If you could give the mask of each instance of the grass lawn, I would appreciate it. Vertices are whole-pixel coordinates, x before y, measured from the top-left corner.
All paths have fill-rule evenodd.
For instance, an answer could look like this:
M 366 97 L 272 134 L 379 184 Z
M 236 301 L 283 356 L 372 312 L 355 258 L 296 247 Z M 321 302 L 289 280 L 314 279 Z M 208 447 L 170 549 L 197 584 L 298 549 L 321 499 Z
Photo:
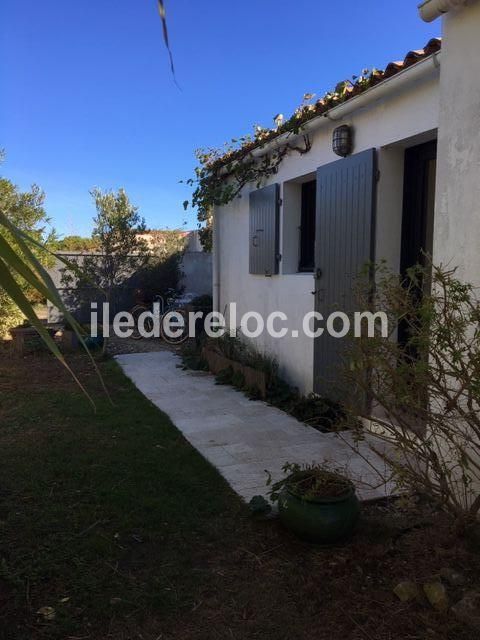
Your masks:
M 4 354 L 0 359 L 0 639 L 92 639 L 273 640 L 310 639 L 346 640 L 467 639 L 473 636 L 448 614 L 438 614 L 423 604 L 401 604 L 391 590 L 401 579 L 428 580 L 445 564 L 463 571 L 471 583 L 480 576 L 478 555 L 453 540 L 442 516 L 434 514 L 419 526 L 408 527 L 398 515 L 383 517 L 381 508 L 373 509 L 352 543 L 326 550 L 298 542 L 280 529 L 276 521 L 256 521 L 221 477 L 184 439 L 167 417 L 146 400 L 123 375 L 113 360 L 100 365 L 116 404 L 113 408 L 100 393 L 98 382 L 81 355 L 72 363 L 98 400 L 95 414 L 65 372 L 46 353 L 15 360 Z

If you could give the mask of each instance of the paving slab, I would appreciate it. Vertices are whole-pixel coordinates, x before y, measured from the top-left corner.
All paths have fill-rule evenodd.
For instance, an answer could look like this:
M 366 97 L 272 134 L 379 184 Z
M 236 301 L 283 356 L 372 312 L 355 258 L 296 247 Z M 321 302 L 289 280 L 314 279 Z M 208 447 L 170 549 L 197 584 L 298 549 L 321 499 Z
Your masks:
M 216 385 L 214 377 L 208 373 L 183 370 L 180 357 L 166 350 L 146 353 L 122 354 L 115 357 L 125 373 L 151 402 L 168 415 L 187 440 L 211 463 L 215 466 L 238 494 L 248 502 L 254 495 L 266 495 L 266 469 L 270 472 L 274 481 L 282 477 L 281 469 L 285 462 L 306 463 L 329 461 L 336 466 L 346 469 L 356 484 L 359 497 L 365 499 L 383 497 L 393 491 L 390 485 L 377 486 L 380 480 L 362 455 L 380 469 L 384 466 L 364 443 L 360 455 L 335 434 L 320 432 L 262 401 L 249 401 L 244 394 L 228 386 Z

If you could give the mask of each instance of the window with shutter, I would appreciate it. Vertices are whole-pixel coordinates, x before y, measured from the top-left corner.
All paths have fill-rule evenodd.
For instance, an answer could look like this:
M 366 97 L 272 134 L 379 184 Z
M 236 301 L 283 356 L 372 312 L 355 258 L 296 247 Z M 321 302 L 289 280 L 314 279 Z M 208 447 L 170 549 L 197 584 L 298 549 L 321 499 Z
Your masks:
M 249 273 L 267 276 L 278 274 L 279 258 L 279 184 L 275 183 L 250 193 L 249 202 Z

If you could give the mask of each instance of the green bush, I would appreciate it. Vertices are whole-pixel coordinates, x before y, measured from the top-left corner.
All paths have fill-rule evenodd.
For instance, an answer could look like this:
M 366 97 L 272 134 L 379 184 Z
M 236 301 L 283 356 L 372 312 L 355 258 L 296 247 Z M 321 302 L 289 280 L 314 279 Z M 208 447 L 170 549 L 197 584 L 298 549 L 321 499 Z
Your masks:
M 43 207 L 45 196 L 41 189 L 34 184 L 29 191 L 22 192 L 8 179 L 0 177 L 0 210 L 9 222 L 28 235 L 34 240 L 50 248 L 55 239 L 55 234 L 53 230 L 48 231 L 49 220 Z M 24 316 L 2 286 L 0 286 L 0 338 L 8 336 L 9 329 L 21 324 Z M 43 296 L 32 286 L 19 275 L 15 275 L 15 281 L 30 304 L 40 303 L 44 302 Z M 0 224 L 0 235 L 21 259 L 26 258 L 15 238 L 5 225 Z M 37 246 L 32 244 L 30 249 L 37 259 L 45 266 L 49 266 L 53 258 L 45 251 L 40 250 Z
M 216 384 L 221 385 L 231 385 L 233 381 L 233 376 L 234 374 L 232 366 L 222 370 L 215 376 L 215 380 Z
M 206 313 L 210 312 L 213 308 L 213 301 L 212 296 L 208 294 L 204 294 L 196 297 L 192 300 L 191 305 L 197 310 L 201 310 Z
M 0 339 L 8 337 L 10 329 L 21 324 L 24 318 L 24 316 L 18 307 L 0 286 Z
M 181 353 L 184 368 L 199 371 L 208 371 L 209 369 L 207 361 L 202 357 L 202 350 L 197 343 L 187 341 L 183 346 Z
M 241 390 L 245 389 L 245 378 L 242 372 L 237 370 L 233 372 L 232 379 L 231 383 L 236 389 Z

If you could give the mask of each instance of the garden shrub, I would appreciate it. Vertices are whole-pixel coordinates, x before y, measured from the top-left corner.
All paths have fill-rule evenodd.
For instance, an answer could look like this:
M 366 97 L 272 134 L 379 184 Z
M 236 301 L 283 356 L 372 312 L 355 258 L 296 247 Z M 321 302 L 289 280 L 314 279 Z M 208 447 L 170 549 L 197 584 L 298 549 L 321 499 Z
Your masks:
M 358 286 L 358 307 L 385 312 L 389 321 L 390 335 L 386 339 L 377 332 L 372 338 L 365 335 L 352 340 L 346 374 L 352 385 L 371 398 L 371 406 L 368 410 L 360 403 L 351 407 L 353 412 L 373 422 L 377 437 L 371 445 L 389 469 L 390 476 L 400 488 L 427 496 L 453 515 L 462 526 L 474 521 L 480 509 L 480 301 L 473 285 L 461 281 L 454 270 L 428 264 L 410 269 L 404 280 L 381 264 L 375 267 L 375 288 Z M 357 423 L 358 438 L 364 437 L 366 431 Z M 388 444 L 386 449 L 377 445 L 379 441 Z
M 182 345 L 181 355 L 184 367 L 192 370 L 199 371 L 209 371 L 208 364 L 202 355 L 201 350 L 195 342 L 190 342 L 188 341 Z
M 55 232 L 48 229 L 49 221 L 44 208 L 45 195 L 41 189 L 34 184 L 29 191 L 22 192 L 8 179 L 0 177 L 0 208 L 8 220 L 23 232 L 27 234 L 34 240 L 50 249 L 55 239 Z M 22 323 L 24 316 L 4 289 L 0 286 L 0 338 L 6 337 L 10 328 L 17 326 Z M 43 303 L 45 302 L 40 293 L 19 275 L 15 275 L 15 279 L 30 304 Z M 4 226 L 0 224 L 0 233 L 21 259 L 24 254 L 10 231 Z M 52 257 L 47 251 L 43 251 L 31 243 L 30 249 L 37 259 L 45 266 L 50 266 L 52 262 Z
M 216 384 L 221 385 L 232 385 L 234 372 L 232 367 L 228 367 L 223 369 L 215 376 L 215 380 Z

